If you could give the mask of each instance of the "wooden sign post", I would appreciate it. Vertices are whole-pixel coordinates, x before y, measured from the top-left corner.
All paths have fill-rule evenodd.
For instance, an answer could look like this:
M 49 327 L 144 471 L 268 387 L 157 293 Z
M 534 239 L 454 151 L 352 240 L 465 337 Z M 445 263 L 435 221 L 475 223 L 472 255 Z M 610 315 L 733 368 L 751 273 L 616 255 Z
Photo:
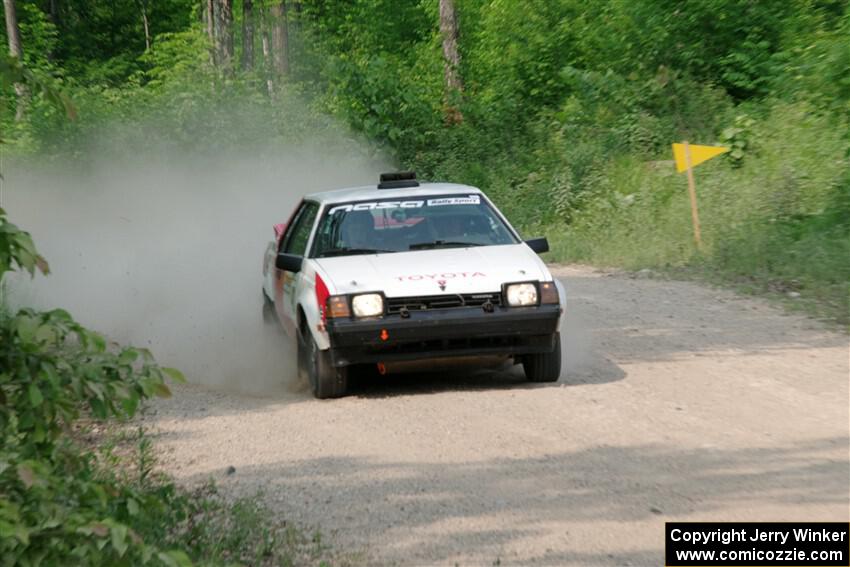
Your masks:
M 690 145 L 686 140 L 679 144 L 673 143 L 674 158 L 678 172 L 686 172 L 690 199 L 695 243 L 698 249 L 702 249 L 701 231 L 697 201 L 695 181 L 693 173 L 693 167 L 716 156 L 730 150 L 726 147 Z
M 686 166 L 688 186 L 690 198 L 694 236 L 695 242 L 698 249 L 702 249 L 701 233 L 699 217 L 695 184 L 691 159 L 690 147 L 688 141 L 683 142 Z

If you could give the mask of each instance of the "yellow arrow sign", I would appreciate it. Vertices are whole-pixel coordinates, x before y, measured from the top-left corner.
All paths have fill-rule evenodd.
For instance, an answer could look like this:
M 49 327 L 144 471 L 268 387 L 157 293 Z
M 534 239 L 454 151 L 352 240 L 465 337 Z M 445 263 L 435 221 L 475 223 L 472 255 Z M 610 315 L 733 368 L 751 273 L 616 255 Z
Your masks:
M 688 145 L 690 156 L 690 165 L 686 157 L 685 144 L 673 143 L 672 145 L 677 172 L 683 172 L 687 170 L 689 166 L 693 167 L 716 156 L 729 151 L 729 147 L 696 145 Z

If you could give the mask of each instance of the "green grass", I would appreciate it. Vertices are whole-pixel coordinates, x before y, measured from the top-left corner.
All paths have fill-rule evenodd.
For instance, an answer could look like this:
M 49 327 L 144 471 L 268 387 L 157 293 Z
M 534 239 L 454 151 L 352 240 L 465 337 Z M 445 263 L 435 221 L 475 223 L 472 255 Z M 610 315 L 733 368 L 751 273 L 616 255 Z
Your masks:
M 718 158 L 695 169 L 703 243 L 702 251 L 694 243 L 690 207 L 685 175 L 676 174 L 671 163 L 642 161 L 630 156 L 611 161 L 605 175 L 588 195 L 586 203 L 570 224 L 547 226 L 553 260 L 582 262 L 633 269 L 649 267 L 677 271 L 732 285 L 749 292 L 788 298 L 788 294 L 800 296 L 786 304 L 847 327 L 850 322 L 850 161 L 847 156 L 848 140 L 834 117 L 817 113 L 805 104 L 777 104 L 768 118 L 755 124 L 748 136 L 751 141 L 740 164 L 727 157 Z

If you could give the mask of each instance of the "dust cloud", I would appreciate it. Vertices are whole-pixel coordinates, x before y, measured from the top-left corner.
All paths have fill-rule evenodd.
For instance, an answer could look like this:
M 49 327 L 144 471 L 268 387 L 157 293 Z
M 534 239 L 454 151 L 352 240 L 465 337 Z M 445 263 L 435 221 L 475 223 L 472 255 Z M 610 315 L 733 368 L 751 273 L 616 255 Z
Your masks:
M 309 192 L 375 182 L 380 171 L 389 168 L 386 161 L 364 152 L 341 153 L 307 145 L 278 151 L 271 158 L 235 157 L 231 152 L 219 158 L 162 157 L 72 165 L 4 165 L 2 204 L 13 223 L 31 232 L 38 248 L 51 265 L 49 277 L 12 277 L 7 293 L 12 307 L 28 304 L 42 309 L 61 307 L 70 311 L 77 320 L 119 342 L 149 347 L 163 364 L 180 368 L 191 382 L 253 395 L 279 394 L 300 386 L 295 383 L 294 352 L 278 331 L 263 324 L 261 314 L 261 264 L 265 246 L 273 237 L 272 225 L 285 220 L 300 197 Z

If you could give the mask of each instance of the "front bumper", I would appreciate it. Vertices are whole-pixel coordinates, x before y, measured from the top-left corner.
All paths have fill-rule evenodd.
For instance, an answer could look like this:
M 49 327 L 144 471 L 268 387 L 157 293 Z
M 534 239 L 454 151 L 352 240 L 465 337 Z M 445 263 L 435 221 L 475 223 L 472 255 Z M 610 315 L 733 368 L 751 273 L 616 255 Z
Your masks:
M 560 305 L 543 305 L 534 307 L 514 308 L 497 307 L 490 314 L 479 308 L 465 307 L 411 312 L 409 319 L 394 315 L 368 320 L 333 319 L 329 321 L 327 329 L 330 337 L 332 361 L 335 367 L 353 364 L 416 360 L 454 356 L 499 355 L 518 355 L 553 351 L 555 337 L 561 312 Z

